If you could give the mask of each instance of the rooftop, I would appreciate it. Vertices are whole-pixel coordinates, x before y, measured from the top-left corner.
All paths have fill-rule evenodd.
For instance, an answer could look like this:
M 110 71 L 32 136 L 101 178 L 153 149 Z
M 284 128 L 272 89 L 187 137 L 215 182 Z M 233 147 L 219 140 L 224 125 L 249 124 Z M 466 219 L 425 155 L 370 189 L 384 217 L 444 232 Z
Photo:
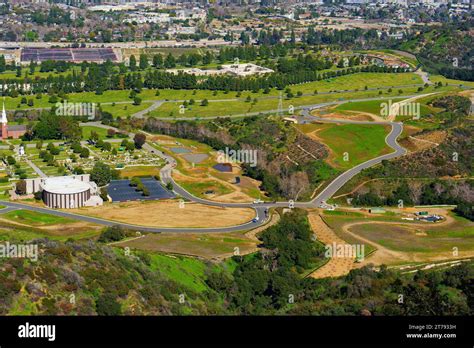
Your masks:
M 89 190 L 91 187 L 89 183 L 78 180 L 72 177 L 64 176 L 62 177 L 55 177 L 47 178 L 42 182 L 42 186 L 43 190 L 51 193 L 62 194 L 66 194 L 77 193 Z

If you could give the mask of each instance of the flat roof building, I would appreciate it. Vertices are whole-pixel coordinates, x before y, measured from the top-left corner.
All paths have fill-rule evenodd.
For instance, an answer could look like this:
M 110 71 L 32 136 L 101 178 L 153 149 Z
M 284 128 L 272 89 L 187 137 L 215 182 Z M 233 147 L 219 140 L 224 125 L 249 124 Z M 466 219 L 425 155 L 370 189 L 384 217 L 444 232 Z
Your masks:
M 97 186 L 94 182 L 90 181 L 90 174 L 80 175 L 26 179 L 26 193 L 30 194 L 38 192 L 42 192 L 42 198 L 44 202 L 48 207 L 53 208 L 66 209 L 77 208 L 85 206 L 98 206 L 103 204 L 103 200 L 99 195 L 99 191 Z

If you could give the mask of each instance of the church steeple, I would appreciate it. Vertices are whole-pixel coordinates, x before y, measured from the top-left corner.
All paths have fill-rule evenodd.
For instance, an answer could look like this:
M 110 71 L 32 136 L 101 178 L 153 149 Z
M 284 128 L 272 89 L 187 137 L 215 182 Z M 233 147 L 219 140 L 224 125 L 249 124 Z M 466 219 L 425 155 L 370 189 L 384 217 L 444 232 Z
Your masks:
M 3 103 L 2 116 L 0 122 L 2 124 L 7 124 L 8 122 L 5 109 L 5 103 L 3 99 Z
M 1 139 L 7 139 L 8 137 L 8 127 L 7 122 L 8 122 L 5 109 L 5 103 L 3 99 L 3 105 L 2 114 L 0 122 L 1 130 Z

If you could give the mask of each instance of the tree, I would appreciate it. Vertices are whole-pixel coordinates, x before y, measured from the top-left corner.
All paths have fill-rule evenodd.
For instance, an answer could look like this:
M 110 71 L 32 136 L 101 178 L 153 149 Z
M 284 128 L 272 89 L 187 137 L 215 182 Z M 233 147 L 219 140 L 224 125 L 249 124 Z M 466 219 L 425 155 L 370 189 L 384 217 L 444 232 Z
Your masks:
M 207 106 L 209 103 L 207 99 L 204 99 L 202 100 L 200 105 L 203 106 Z
M 15 158 L 14 158 L 10 155 L 8 156 L 7 157 L 7 162 L 9 165 L 13 165 L 17 163 L 16 162 Z
M 173 57 L 171 53 L 169 53 L 166 58 L 164 64 L 165 68 L 169 69 L 170 68 L 174 68 L 176 66 L 176 62 L 174 57 Z
M 78 140 L 81 138 L 82 132 L 78 122 L 71 117 L 54 115 L 54 113 L 48 113 L 41 116 L 36 124 L 33 129 L 33 137 L 40 139 L 59 139 Z
M 120 304 L 116 301 L 116 296 L 110 293 L 105 293 L 101 294 L 96 302 L 96 311 L 99 316 L 116 316 L 121 314 L 121 308 Z
M 163 66 L 163 58 L 161 54 L 157 54 L 153 56 L 153 66 L 156 68 L 162 68 Z
M 140 97 L 136 96 L 134 98 L 133 105 L 140 105 L 142 101 L 142 99 Z
M 126 145 L 126 150 L 130 152 L 134 151 L 135 149 L 135 144 L 132 142 L 127 142 Z
M 134 177 L 130 180 L 129 185 L 129 186 L 133 187 L 137 187 L 140 183 L 141 185 L 141 179 L 138 177 Z
M 112 177 L 112 175 L 110 167 L 106 164 L 102 162 L 96 162 L 90 174 L 90 179 L 96 183 L 99 187 L 104 186 L 109 183 Z
M 100 190 L 100 196 L 104 202 L 108 201 L 108 192 L 107 187 L 102 187 Z
M 6 63 L 4 55 L 0 55 L 0 72 L 4 72 L 6 69 Z
M 107 137 L 111 138 L 115 136 L 116 132 L 114 129 L 110 128 L 108 129 L 107 130 Z
M 81 175 L 85 173 L 84 169 L 81 167 L 76 167 L 73 169 L 73 173 L 77 175 Z
M 90 155 L 90 151 L 85 147 L 81 149 L 80 153 L 80 157 L 83 158 L 88 158 Z
M 20 195 L 25 195 L 27 192 L 27 185 L 25 180 L 19 180 L 16 184 L 16 188 L 15 192 Z
M 144 69 L 148 68 L 148 56 L 145 54 L 140 54 L 139 63 L 139 68 L 142 70 L 146 70 Z
M 112 146 L 110 142 L 104 142 L 102 149 L 105 151 L 110 151 L 112 148 Z
M 137 64 L 136 59 L 134 55 L 131 55 L 129 61 L 129 67 L 131 71 L 135 71 L 137 67 L 136 64 Z
M 136 148 L 141 149 L 144 144 L 145 144 L 146 140 L 146 135 L 143 133 L 136 133 L 134 137 L 134 141 Z
M 100 235 L 98 239 L 98 242 L 103 243 L 107 243 L 112 242 L 119 241 L 126 237 L 126 233 L 122 227 L 117 225 L 112 225 L 114 226 L 106 227 Z

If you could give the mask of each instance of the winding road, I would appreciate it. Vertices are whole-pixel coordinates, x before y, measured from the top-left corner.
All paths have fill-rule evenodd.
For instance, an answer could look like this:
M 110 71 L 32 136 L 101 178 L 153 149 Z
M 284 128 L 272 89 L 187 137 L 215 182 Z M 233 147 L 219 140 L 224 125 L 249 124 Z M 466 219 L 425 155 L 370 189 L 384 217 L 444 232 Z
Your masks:
M 231 208 L 254 208 L 256 215 L 256 219 L 240 225 L 214 228 L 174 228 L 148 227 L 114 221 L 47 208 L 9 201 L 0 201 L 0 204 L 10 209 L 23 209 L 102 225 L 107 226 L 118 225 L 124 228 L 155 233 L 169 232 L 178 233 L 195 233 L 230 232 L 250 230 L 262 225 L 268 221 L 268 209 L 276 207 L 289 207 L 290 202 L 237 203 L 228 203 L 212 201 L 196 197 L 186 190 L 173 180 L 172 175 L 173 169 L 176 165 L 176 160 L 146 143 L 143 148 L 148 151 L 156 154 L 164 159 L 166 164 L 160 171 L 161 180 L 166 184 L 171 182 L 173 186 L 173 191 L 178 195 L 190 201 L 206 205 Z M 385 139 L 386 144 L 395 151 L 388 154 L 382 155 L 362 163 L 342 173 L 331 182 L 313 199 L 307 202 L 294 202 L 294 207 L 307 208 L 316 208 L 328 200 L 346 183 L 363 170 L 373 166 L 383 161 L 405 155 L 406 150 L 398 144 L 397 139 L 403 131 L 403 124 L 398 122 L 378 122 L 337 119 L 324 119 L 311 115 L 311 110 L 327 105 L 327 103 L 303 107 L 299 117 L 302 121 L 309 122 L 316 121 L 320 122 L 366 124 L 372 124 L 391 125 L 391 130 Z M 98 123 L 93 124 L 105 128 L 114 128 Z M 131 132 L 130 137 L 135 136 Z

